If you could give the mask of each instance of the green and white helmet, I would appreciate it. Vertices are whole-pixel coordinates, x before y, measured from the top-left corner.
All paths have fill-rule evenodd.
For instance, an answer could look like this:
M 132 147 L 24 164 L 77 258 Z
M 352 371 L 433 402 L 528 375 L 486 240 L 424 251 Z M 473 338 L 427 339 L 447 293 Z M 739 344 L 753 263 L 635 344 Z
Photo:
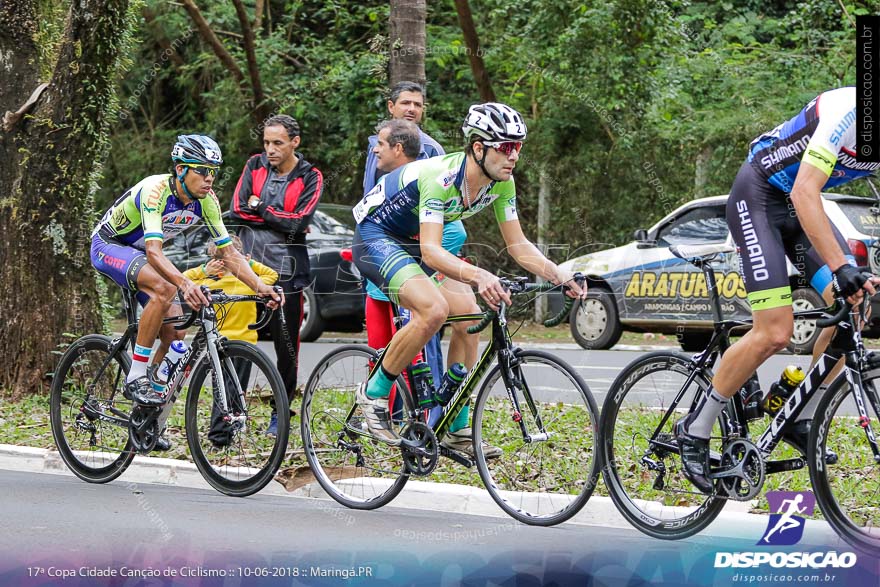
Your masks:
M 494 102 L 472 105 L 462 126 L 462 131 L 469 144 L 478 140 L 484 140 L 492 142 L 524 141 L 527 135 L 527 127 L 521 114 L 505 104 Z

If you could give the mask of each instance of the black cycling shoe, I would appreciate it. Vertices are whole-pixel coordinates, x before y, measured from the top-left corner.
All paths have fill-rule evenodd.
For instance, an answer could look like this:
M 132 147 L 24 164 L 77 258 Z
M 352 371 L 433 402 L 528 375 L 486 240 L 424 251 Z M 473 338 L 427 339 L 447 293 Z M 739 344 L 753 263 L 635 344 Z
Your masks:
M 171 442 L 165 438 L 160 436 L 157 441 L 153 451 L 158 451 L 162 452 L 170 450 L 173 446 Z
M 810 428 L 810 420 L 801 420 L 796 422 L 782 435 L 781 440 L 796 448 L 805 458 L 808 456 L 808 443 Z M 825 453 L 825 464 L 835 464 L 838 460 L 838 455 L 830 449 L 826 448 Z
M 709 478 L 710 468 L 709 460 L 710 454 L 708 439 L 703 439 L 692 436 L 685 431 L 687 417 L 675 423 L 673 430 L 678 445 L 683 467 L 682 469 L 685 476 L 697 489 L 706 494 L 711 494 L 713 490 L 713 481 Z
M 153 389 L 148 377 L 145 375 L 130 382 L 126 382 L 123 388 L 123 394 L 125 398 L 136 402 L 141 405 L 153 407 L 162 405 L 165 399 L 163 394 L 159 393 Z

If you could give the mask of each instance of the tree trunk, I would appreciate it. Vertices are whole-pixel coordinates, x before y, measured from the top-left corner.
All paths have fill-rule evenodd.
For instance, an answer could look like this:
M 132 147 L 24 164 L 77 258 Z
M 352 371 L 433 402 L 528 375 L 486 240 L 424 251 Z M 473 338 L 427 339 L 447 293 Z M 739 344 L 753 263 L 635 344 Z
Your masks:
M 27 116 L 0 134 L 0 260 L 0 357 L 0 388 L 16 396 L 40 390 L 57 363 L 59 345 L 70 340 L 65 334 L 79 335 L 103 329 L 98 281 L 89 259 L 90 233 L 96 218 L 93 198 L 107 145 L 107 136 L 117 77 L 119 52 L 127 41 L 128 0 L 78 0 L 69 11 L 60 52 L 49 84 Z M 39 18 L 36 0 L 6 0 L 0 4 L 0 112 L 18 110 L 39 83 L 39 60 L 33 24 Z
M 479 40 L 474 23 L 468 0 L 455 0 L 456 9 L 464 38 L 473 75 L 481 97 L 484 102 L 495 102 L 496 100 L 489 76 L 482 58 L 483 51 L 479 44 Z
M 414 81 L 424 85 L 426 81 L 425 66 L 426 33 L 425 26 L 427 11 L 426 0 L 391 0 L 389 24 L 389 34 L 390 40 L 389 81 L 391 86 L 401 81 Z
M 549 227 L 550 213 L 550 189 L 547 171 L 542 165 L 539 169 L 538 207 L 537 224 L 537 245 L 543 254 L 548 255 L 547 244 L 547 235 Z M 536 300 L 535 309 L 535 321 L 537 322 L 545 320 L 547 310 L 547 296 L 538 296 Z M 540 284 L 545 281 L 540 275 L 537 280 Z
M 695 172 L 694 199 L 707 196 L 706 189 L 709 179 L 709 166 L 714 151 L 713 147 L 710 145 L 705 147 L 700 151 L 695 159 Z

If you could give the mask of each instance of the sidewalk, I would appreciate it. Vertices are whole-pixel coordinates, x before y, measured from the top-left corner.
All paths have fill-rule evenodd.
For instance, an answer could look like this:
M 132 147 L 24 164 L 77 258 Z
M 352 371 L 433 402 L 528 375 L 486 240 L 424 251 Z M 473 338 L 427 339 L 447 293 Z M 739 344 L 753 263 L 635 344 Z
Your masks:
M 502 518 L 513 524 L 517 524 L 498 507 L 484 488 L 410 480 L 402 492 L 388 507 L 398 507 Z M 126 483 L 172 485 L 214 491 L 203 479 L 194 464 L 186 461 L 137 455 L 128 470 L 114 483 Z M 767 516 L 748 513 L 749 504 L 730 501 L 714 523 L 700 534 L 701 539 L 720 538 L 759 539 L 767 525 Z M 56 452 L 45 449 L 0 444 L 0 470 L 73 476 Z M 566 524 L 610 527 L 635 530 L 617 511 L 610 498 L 594 494 L 580 513 Z M 316 482 L 290 494 L 280 483 L 272 482 L 260 493 L 298 499 L 320 500 L 322 506 L 343 507 L 330 500 Z M 848 547 L 824 521 L 807 520 L 803 542 L 847 549 Z

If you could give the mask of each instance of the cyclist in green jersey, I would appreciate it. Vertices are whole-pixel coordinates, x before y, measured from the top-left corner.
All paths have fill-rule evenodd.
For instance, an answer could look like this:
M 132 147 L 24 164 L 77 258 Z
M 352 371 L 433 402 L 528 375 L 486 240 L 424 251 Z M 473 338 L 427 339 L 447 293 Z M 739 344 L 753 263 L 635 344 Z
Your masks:
M 394 335 L 385 352 L 381 366 L 367 384 L 358 390 L 358 402 L 373 433 L 391 442 L 399 441 L 391 430 L 388 411 L 388 397 L 392 383 L 442 325 L 448 315 L 478 312 L 473 287 L 493 310 L 502 302 L 510 304 L 510 297 L 494 274 L 463 261 L 441 247 L 444 224 L 468 217 L 485 208 L 493 207 L 507 250 L 521 267 L 554 283 L 567 283 L 571 286 L 570 297 L 585 295 L 569 274 L 544 256 L 523 234 L 517 214 L 513 174 L 527 131 L 522 115 L 500 102 L 471 106 L 462 128 L 467 144 L 465 152 L 410 163 L 383 177 L 353 210 L 358 224 L 353 245 L 355 263 L 364 276 L 379 286 L 399 304 L 412 312 L 412 320 Z M 466 333 L 468 324 L 458 323 L 452 327 L 448 364 L 460 362 L 470 368 L 477 360 L 479 336 Z M 449 278 L 440 287 L 427 276 L 437 270 Z
M 198 286 L 180 272 L 162 253 L 163 242 L 200 220 L 204 220 L 227 269 L 259 294 L 274 299 L 268 305 L 273 308 L 284 299 L 254 273 L 244 256 L 231 246 L 231 240 L 221 218 L 221 210 L 212 186 L 222 160 L 220 148 L 212 138 L 202 135 L 180 135 L 171 153 L 175 173 L 150 176 L 126 191 L 107 211 L 92 233 L 91 259 L 94 267 L 125 289 L 137 291 L 139 301 L 144 307 L 123 394 L 143 405 L 161 405 L 165 396 L 149 380 L 147 369 L 154 342 L 162 329 L 162 341 L 156 359 L 161 360 L 174 338 L 184 335 L 163 324 L 163 317 L 181 314 L 180 307 L 173 305 L 179 291 L 190 306 L 200 308 L 208 302 Z

